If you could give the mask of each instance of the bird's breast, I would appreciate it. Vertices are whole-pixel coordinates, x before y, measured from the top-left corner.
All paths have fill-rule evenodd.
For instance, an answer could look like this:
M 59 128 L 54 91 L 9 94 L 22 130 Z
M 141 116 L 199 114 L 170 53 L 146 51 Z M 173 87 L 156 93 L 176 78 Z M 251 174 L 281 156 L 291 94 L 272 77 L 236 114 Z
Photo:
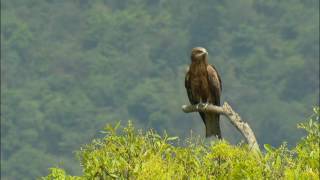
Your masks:
M 208 99 L 210 95 L 209 85 L 208 83 L 207 76 L 205 75 L 193 75 L 195 76 L 190 76 L 191 88 L 194 95 L 197 100 L 200 100 L 200 98 L 204 101 Z

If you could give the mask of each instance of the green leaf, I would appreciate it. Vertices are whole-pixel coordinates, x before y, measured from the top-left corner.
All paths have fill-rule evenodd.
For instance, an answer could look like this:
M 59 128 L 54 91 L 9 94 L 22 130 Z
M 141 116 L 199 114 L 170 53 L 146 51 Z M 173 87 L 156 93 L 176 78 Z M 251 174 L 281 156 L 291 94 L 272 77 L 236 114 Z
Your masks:
M 271 153 L 272 151 L 273 153 L 274 148 L 269 144 L 264 144 L 264 147 L 266 151 Z
M 176 136 L 173 137 L 171 137 L 167 138 L 167 141 L 173 141 L 179 138 Z

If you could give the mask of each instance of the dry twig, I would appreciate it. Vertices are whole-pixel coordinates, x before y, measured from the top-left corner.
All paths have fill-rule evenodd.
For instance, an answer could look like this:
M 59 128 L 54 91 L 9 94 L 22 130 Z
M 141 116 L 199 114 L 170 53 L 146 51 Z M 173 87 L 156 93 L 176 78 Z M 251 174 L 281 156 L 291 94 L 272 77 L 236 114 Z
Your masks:
M 257 151 L 260 151 L 260 149 L 255 136 L 253 132 L 248 123 L 243 121 L 239 115 L 235 112 L 227 102 L 225 102 L 222 107 L 209 104 L 207 107 L 203 106 L 198 106 L 198 108 L 197 109 L 197 105 L 184 105 L 183 104 L 182 109 L 185 113 L 196 112 L 212 112 L 221 114 L 227 117 L 231 122 L 241 133 L 245 138 L 247 143 L 249 144 L 249 147 Z

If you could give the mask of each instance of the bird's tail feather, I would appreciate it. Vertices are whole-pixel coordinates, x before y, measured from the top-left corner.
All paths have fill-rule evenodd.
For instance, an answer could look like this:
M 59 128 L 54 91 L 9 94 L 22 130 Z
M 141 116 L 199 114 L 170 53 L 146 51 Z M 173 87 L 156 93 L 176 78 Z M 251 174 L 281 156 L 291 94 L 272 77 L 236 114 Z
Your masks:
M 222 138 L 221 134 L 219 118 L 220 118 L 220 116 L 219 114 L 215 114 L 209 113 L 211 114 L 206 114 L 205 120 L 206 122 L 205 121 L 206 129 L 206 137 L 214 136 L 220 139 Z

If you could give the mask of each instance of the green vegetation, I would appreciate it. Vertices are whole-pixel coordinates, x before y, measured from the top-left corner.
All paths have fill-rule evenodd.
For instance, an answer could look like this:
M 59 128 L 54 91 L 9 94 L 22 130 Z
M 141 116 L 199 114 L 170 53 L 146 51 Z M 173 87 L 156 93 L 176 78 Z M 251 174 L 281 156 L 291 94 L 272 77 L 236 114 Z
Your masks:
M 302 130 L 297 130 L 296 125 L 304 120 L 310 113 L 311 107 L 319 105 L 319 0 L 268 1 L 258 0 L 201 0 L 201 2 L 192 0 L 46 0 L 2 0 L 1 5 L 1 173 L 1 179 L 34 179 L 48 174 L 48 168 L 57 166 L 74 175 L 80 175 L 81 171 L 73 151 L 88 143 L 93 139 L 101 136 L 98 132 L 104 125 L 131 119 L 136 128 L 146 131 L 152 128 L 158 134 L 166 130 L 168 134 L 185 139 L 190 134 L 204 136 L 203 123 L 196 113 L 186 114 L 181 111 L 181 105 L 188 103 L 184 85 L 184 71 L 189 61 L 189 53 L 193 46 L 204 46 L 209 52 L 209 61 L 216 66 L 221 75 L 223 84 L 222 101 L 228 101 L 243 119 L 247 120 L 254 131 L 259 143 L 278 147 L 286 140 L 289 149 L 294 148 L 304 134 Z M 241 138 L 239 133 L 226 121 L 222 119 L 222 134 L 230 144 L 237 144 Z M 229 146 L 222 142 L 221 146 Z
M 119 123 L 114 127 L 108 125 L 105 129 L 105 138 L 96 139 L 90 144 L 84 147 L 78 152 L 83 170 L 83 176 L 69 176 L 63 169 L 57 168 L 51 168 L 51 174 L 42 179 L 110 179 L 114 178 L 125 179 L 231 179 L 319 179 L 320 167 L 320 149 L 319 145 L 320 141 L 320 133 L 319 118 L 320 112 L 319 108 L 314 108 L 315 113 L 309 121 L 298 126 L 308 131 L 308 135 L 299 142 L 296 147 L 291 150 L 288 149 L 285 143 L 278 148 L 274 148 L 267 144 L 265 146 L 266 152 L 262 154 L 253 152 L 245 145 L 232 146 L 225 141 L 216 142 L 206 145 L 198 139 L 188 139 L 184 147 L 174 146 L 172 142 L 179 142 L 177 137 L 170 137 L 166 134 L 162 137 L 152 131 L 143 132 L 135 130 L 131 123 L 120 132 L 118 131 Z

